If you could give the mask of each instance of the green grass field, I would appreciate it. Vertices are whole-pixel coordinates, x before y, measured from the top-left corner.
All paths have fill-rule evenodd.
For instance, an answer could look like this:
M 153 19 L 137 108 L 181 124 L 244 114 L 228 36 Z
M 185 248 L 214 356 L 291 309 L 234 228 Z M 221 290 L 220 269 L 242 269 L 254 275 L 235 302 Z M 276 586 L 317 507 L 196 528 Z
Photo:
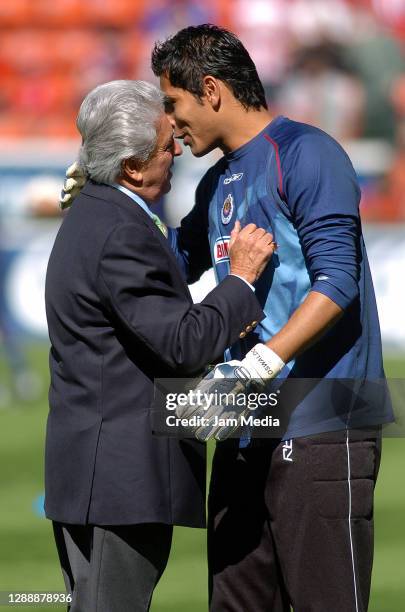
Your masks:
M 34 367 L 44 379 L 44 391 L 42 399 L 34 403 L 18 404 L 0 411 L 0 591 L 53 591 L 64 590 L 49 522 L 38 514 L 33 508 L 34 500 L 43 493 L 43 446 L 47 407 L 47 351 L 42 348 L 30 349 L 29 355 Z M 403 482 L 405 463 L 405 438 L 384 439 L 382 464 L 376 491 L 375 518 L 376 542 L 370 612 L 402 612 L 405 608 L 405 489 Z M 207 580 L 205 557 L 205 536 L 203 531 L 178 528 L 176 532 L 168 567 L 156 591 L 151 612 L 207 612 L 206 584 Z M 385 362 L 388 376 L 405 378 L 405 358 Z M 4 364 L 0 362 L 0 381 L 5 381 L 8 377 Z M 49 611 L 53 607 L 35 606 L 30 609 Z M 0 610 L 9 610 L 11 606 L 0 606 Z

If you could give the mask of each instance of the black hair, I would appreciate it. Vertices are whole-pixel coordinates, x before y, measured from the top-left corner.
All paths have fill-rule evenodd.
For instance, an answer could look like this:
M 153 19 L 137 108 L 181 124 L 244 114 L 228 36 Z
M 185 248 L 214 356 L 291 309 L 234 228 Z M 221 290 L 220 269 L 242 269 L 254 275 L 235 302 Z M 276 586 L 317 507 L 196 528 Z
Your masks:
M 211 24 L 205 24 L 184 28 L 163 42 L 157 42 L 152 52 L 152 70 L 156 76 L 166 75 L 173 86 L 185 89 L 200 99 L 203 94 L 203 77 L 209 75 L 218 78 L 228 85 L 236 99 L 247 109 L 253 109 L 267 108 L 264 89 L 257 72 L 255 65 L 246 49 L 236 35 L 227 30 Z

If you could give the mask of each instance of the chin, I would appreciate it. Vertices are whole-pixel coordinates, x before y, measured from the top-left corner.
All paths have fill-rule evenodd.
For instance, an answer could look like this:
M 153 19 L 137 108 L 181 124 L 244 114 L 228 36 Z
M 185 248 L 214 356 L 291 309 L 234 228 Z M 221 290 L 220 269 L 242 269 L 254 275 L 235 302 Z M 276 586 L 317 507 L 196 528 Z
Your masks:
M 214 150 L 214 149 L 218 147 L 216 143 L 213 143 L 205 146 L 201 145 L 199 148 L 195 146 L 190 146 L 190 149 L 193 155 L 194 156 L 198 158 L 202 157 Z
M 195 151 L 191 149 L 191 151 L 194 157 L 199 158 L 204 156 L 207 152 L 208 151 Z

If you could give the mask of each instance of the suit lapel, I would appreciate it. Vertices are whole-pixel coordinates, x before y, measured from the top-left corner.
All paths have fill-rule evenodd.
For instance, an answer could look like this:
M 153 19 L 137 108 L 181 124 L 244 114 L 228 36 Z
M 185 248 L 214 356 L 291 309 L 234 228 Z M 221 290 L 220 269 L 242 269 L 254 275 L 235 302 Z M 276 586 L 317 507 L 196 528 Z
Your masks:
M 191 300 L 191 295 L 187 284 L 182 274 L 175 255 L 170 245 L 169 241 L 147 213 L 140 206 L 124 193 L 117 189 L 108 185 L 103 184 L 99 184 L 89 180 L 84 186 L 81 192 L 85 195 L 110 202 L 112 202 L 121 207 L 123 207 L 140 222 L 147 226 L 148 228 L 160 242 L 163 248 L 167 253 L 175 269 L 182 284 Z

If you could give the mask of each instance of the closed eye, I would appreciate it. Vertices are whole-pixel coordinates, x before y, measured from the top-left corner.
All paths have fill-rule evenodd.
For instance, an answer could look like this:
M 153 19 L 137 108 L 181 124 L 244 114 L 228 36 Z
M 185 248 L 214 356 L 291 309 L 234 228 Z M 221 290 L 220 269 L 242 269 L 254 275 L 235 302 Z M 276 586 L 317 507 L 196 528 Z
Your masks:
M 167 151 L 172 151 L 174 147 L 174 139 L 172 138 L 166 146 L 164 150 Z
M 171 114 L 174 110 L 175 102 L 172 98 L 166 97 L 165 96 L 164 103 L 164 107 L 165 113 Z

